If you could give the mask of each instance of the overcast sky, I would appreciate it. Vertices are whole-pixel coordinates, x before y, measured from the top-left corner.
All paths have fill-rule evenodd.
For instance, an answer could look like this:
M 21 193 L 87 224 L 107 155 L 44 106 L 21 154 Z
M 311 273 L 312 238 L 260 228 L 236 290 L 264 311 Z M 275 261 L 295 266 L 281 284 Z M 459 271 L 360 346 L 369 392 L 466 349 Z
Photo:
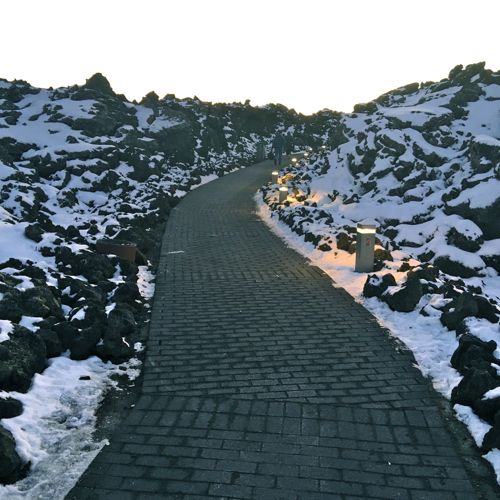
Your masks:
M 0 0 L 0 78 L 23 79 L 42 87 L 81 84 L 95 72 L 103 72 L 117 92 L 123 93 L 130 99 L 139 99 L 153 89 L 161 96 L 170 93 L 183 97 L 196 95 L 203 100 L 228 102 L 250 99 L 253 104 L 279 102 L 304 113 L 310 113 L 325 108 L 351 112 L 354 103 L 368 101 L 389 90 L 414 81 L 440 80 L 454 65 L 485 61 L 490 69 L 500 70 L 500 0 L 345 0 L 114 0 Z

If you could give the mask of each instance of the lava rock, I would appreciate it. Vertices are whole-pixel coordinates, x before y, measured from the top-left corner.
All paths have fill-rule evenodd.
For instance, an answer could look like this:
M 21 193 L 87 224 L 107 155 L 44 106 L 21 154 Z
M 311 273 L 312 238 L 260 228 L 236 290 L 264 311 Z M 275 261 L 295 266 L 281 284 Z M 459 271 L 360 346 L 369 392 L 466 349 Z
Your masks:
M 373 297 L 381 297 L 383 293 L 387 290 L 389 286 L 396 286 L 396 280 L 392 274 L 388 273 L 380 277 L 373 275 L 369 275 L 364 285 L 363 290 L 363 295 L 368 298 Z
M 21 293 L 16 289 L 12 289 L 5 293 L 0 303 L 0 319 L 8 320 L 16 323 L 20 322 L 23 315 L 23 311 L 20 306 L 20 299 Z
M 130 306 L 124 303 L 118 303 L 114 309 L 109 313 L 105 337 L 119 337 L 128 336 L 136 332 L 136 323 L 133 312 Z
M 389 250 L 383 249 L 377 248 L 379 249 L 375 249 L 374 254 L 374 259 L 380 261 L 393 261 L 393 258 Z
M 352 248 L 354 240 L 347 234 L 342 232 L 336 235 L 337 245 L 338 249 L 346 251 L 350 253 L 354 253 L 352 250 Z
M 393 293 L 384 293 L 381 298 L 386 302 L 393 311 L 404 312 L 409 312 L 413 311 L 423 294 L 423 289 L 421 283 L 416 277 L 409 275 L 405 284 L 400 289 Z
M 476 316 L 479 310 L 477 303 L 472 294 L 464 291 L 462 294 L 455 298 L 452 302 L 448 304 L 440 319 L 442 324 L 450 330 L 455 330 L 460 322 L 467 317 Z
M 64 350 L 69 349 L 72 345 L 78 334 L 78 329 L 68 321 L 63 321 L 55 325 L 51 328 L 55 331 L 59 339 Z
M 40 336 L 44 343 L 46 348 L 47 358 L 57 357 L 62 353 L 63 347 L 59 337 L 56 332 L 50 329 L 44 328 L 40 328 L 36 333 Z
M 16 443 L 11 433 L 0 425 L 0 463 L 3 465 L 0 468 L 0 484 L 12 484 L 25 476 L 29 465 L 23 464 L 16 450 Z
M 0 368 L 0 390 L 10 391 L 25 392 L 29 389 L 33 375 L 44 370 L 46 362 L 46 348 L 42 339 L 25 328 L 15 325 L 9 339 L 1 344 L 9 350 L 9 358 L 1 363 Z
M 492 354 L 496 348 L 496 344 L 494 341 L 484 342 L 474 336 L 468 335 L 462 335 L 459 340 L 459 346 L 453 354 L 450 361 L 451 366 L 464 375 L 472 369 L 481 369 L 486 370 L 493 374 L 495 373 L 494 369 L 489 366 L 497 361 Z
M 123 302 L 131 304 L 135 303 L 136 300 L 141 300 L 141 296 L 137 284 L 132 282 L 127 281 L 118 285 L 116 289 L 113 297 L 116 302 Z
M 421 266 L 412 269 L 412 275 L 419 279 L 425 280 L 429 282 L 433 282 L 437 280 L 439 276 L 439 269 L 429 264 L 425 264 Z
M 500 411 L 500 397 L 489 399 L 483 399 L 481 398 L 475 401 L 472 407 L 477 415 L 484 420 L 491 424 L 494 420 L 495 414 Z
M 331 251 L 331 246 L 326 243 L 323 243 L 317 247 L 318 249 L 319 250 L 324 252 Z
M 64 315 L 62 311 L 60 302 L 56 299 L 52 293 L 47 287 L 36 286 L 23 292 L 21 299 L 22 307 L 24 313 L 29 316 L 41 317 L 45 317 L 52 315 L 57 317 L 64 318 Z
M 486 319 L 492 323 L 497 323 L 499 319 L 498 315 L 500 313 L 496 306 L 483 296 L 474 295 L 474 299 L 476 303 L 478 308 L 477 317 Z
M 103 361 L 110 361 L 113 363 L 118 364 L 128 360 L 134 355 L 134 350 L 124 337 L 113 336 L 108 334 L 104 336 L 103 342 L 97 346 L 96 353 Z
M 88 358 L 88 357 L 96 352 L 96 346 L 101 338 L 101 328 L 96 325 L 84 329 L 76 335 L 70 347 L 70 357 L 74 360 L 83 360 Z
M 13 418 L 18 416 L 22 414 L 23 410 L 23 404 L 18 400 L 10 397 L 4 399 L 0 397 L 0 419 L 7 418 Z
M 38 243 L 43 239 L 44 232 L 40 224 L 36 223 L 35 223 L 25 227 L 24 232 L 25 236 L 30 239 Z
M 469 406 L 473 406 L 474 402 L 482 397 L 484 393 L 494 388 L 498 385 L 498 381 L 492 374 L 485 370 L 480 370 L 472 369 L 465 374 L 463 378 L 457 386 L 453 388 L 451 398 L 452 404 L 459 404 Z

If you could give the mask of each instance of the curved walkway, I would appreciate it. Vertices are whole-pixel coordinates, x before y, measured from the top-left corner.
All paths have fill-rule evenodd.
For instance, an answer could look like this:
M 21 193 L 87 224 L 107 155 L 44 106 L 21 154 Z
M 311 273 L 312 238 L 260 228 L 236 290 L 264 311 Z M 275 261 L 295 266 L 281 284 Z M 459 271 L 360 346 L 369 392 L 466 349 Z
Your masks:
M 215 181 L 193 191 L 172 211 L 164 238 L 156 288 L 141 397 L 103 451 L 97 457 L 67 498 L 247 498 L 318 499 L 357 498 L 440 499 L 486 497 L 464 466 L 457 443 L 439 409 L 439 399 L 413 365 L 413 356 L 396 344 L 367 311 L 352 300 L 344 290 L 332 287 L 330 279 L 285 245 L 256 217 L 253 196 L 257 188 L 270 177 L 271 163 L 265 162 Z M 469 464 L 479 462 L 474 452 L 465 458 Z

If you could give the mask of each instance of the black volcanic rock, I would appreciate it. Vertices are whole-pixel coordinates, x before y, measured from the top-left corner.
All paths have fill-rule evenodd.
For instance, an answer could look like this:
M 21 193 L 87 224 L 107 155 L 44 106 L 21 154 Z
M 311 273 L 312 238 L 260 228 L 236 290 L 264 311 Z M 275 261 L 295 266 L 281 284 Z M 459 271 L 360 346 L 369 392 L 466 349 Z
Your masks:
M 11 433 L 0 425 L 0 463 L 3 465 L 0 468 L 0 484 L 10 484 L 15 482 L 25 476 L 29 465 L 23 464 L 16 450 L 16 443 Z
M 389 306 L 393 311 L 406 312 L 410 312 L 415 308 L 423 294 L 422 286 L 418 278 L 409 275 L 406 282 L 402 285 L 400 289 L 392 293 L 386 293 L 381 297 Z
M 105 77 L 100 73 L 96 73 L 87 79 L 84 86 L 85 88 L 94 90 L 106 95 L 114 96 L 116 95 L 113 90 L 109 82 L 106 77 Z

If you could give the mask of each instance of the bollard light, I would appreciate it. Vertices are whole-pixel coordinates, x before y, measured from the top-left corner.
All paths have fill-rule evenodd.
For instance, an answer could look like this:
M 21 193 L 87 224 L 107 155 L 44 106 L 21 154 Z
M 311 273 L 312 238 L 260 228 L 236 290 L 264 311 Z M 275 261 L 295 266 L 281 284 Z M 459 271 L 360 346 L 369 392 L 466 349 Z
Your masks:
M 358 272 L 372 272 L 374 263 L 374 248 L 375 242 L 376 226 L 372 224 L 357 224 L 356 252 L 355 271 Z
M 279 188 L 279 202 L 280 204 L 284 203 L 287 199 L 288 195 L 288 187 L 284 186 L 283 186 Z
M 327 149 L 326 148 L 326 145 L 322 145 L 321 148 L 323 150 Z
M 304 155 L 305 158 L 308 158 L 309 154 L 310 153 L 305 152 Z
M 291 160 L 294 165 L 297 163 L 297 158 L 295 157 L 293 157 L 292 160 Z
M 279 172 L 275 170 L 273 171 L 272 172 L 272 181 L 274 184 L 278 183 Z

